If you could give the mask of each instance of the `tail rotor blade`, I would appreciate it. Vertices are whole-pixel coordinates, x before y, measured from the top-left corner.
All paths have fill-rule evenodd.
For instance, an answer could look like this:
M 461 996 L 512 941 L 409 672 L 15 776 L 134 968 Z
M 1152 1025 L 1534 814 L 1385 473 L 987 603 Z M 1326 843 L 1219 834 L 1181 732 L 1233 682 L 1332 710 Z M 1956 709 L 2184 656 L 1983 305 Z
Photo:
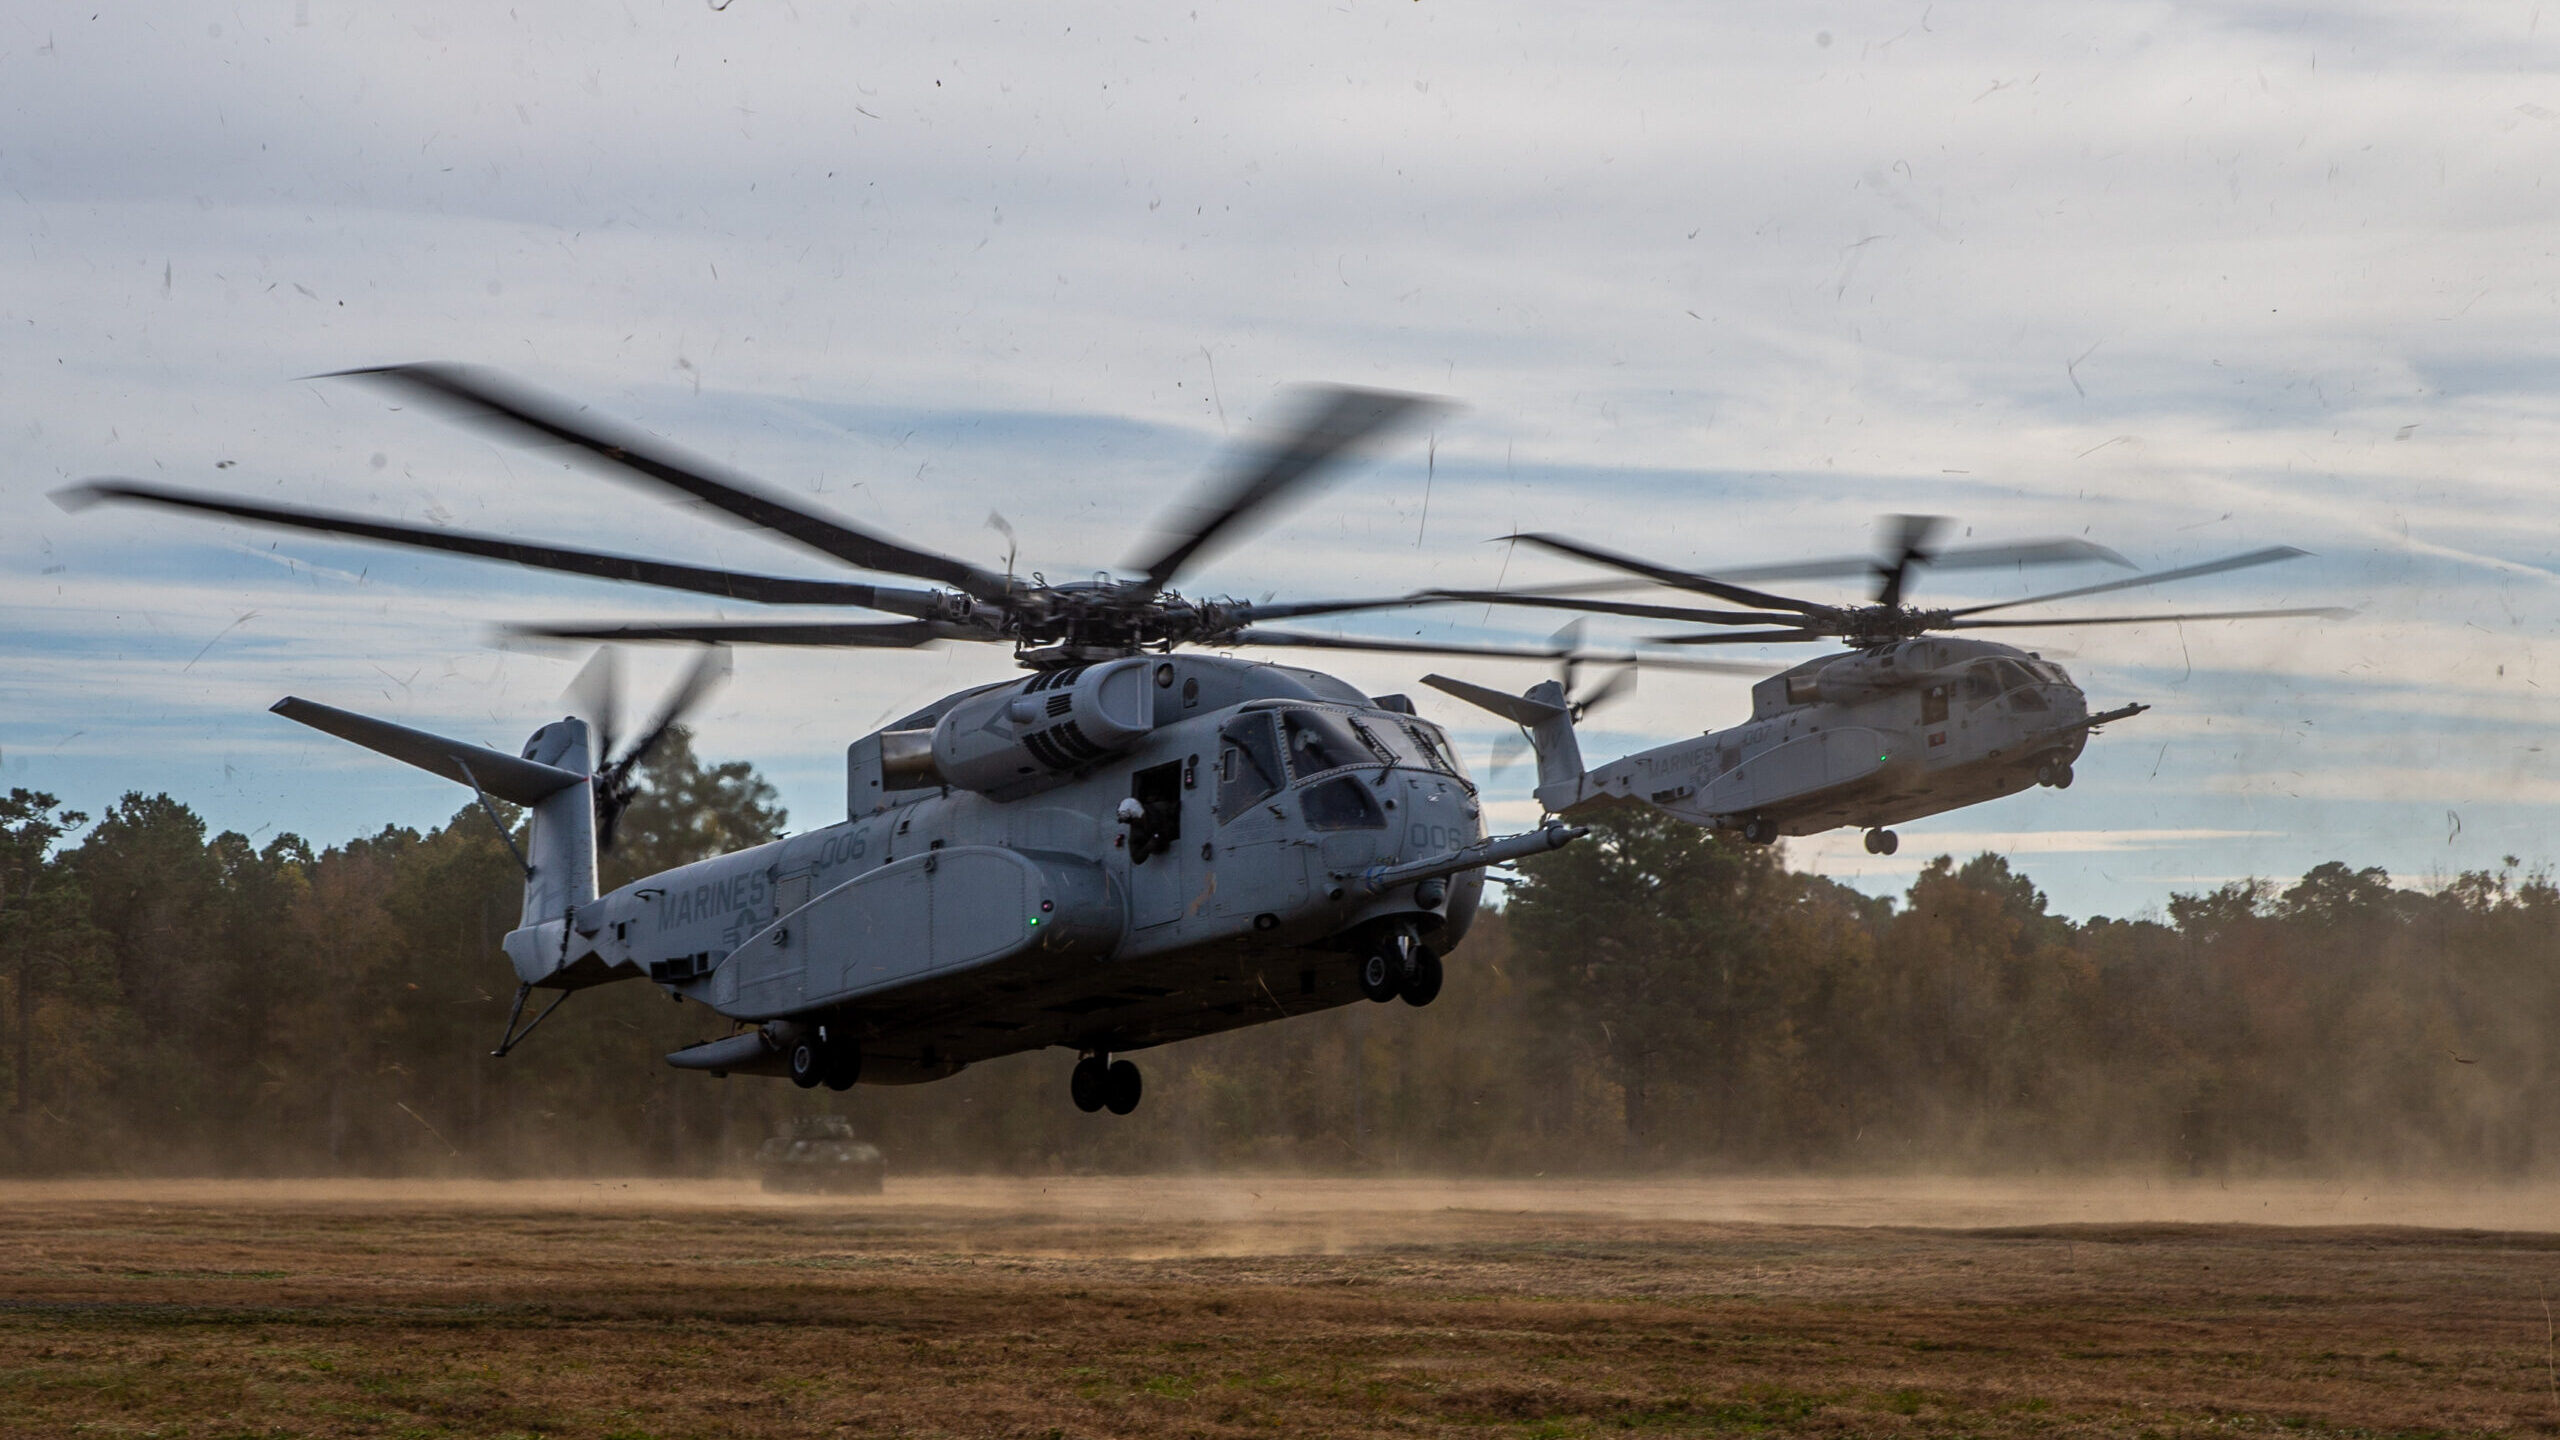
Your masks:
M 1615 669 L 1587 695 L 1573 701 L 1573 711 L 1577 719 L 1632 691 L 1637 683 L 1638 665 L 1626 664 Z
M 1890 606 L 1900 605 L 1911 566 L 1929 564 L 1933 556 L 1930 543 L 1949 521 L 1942 516 L 1904 514 L 1888 517 L 1893 533 L 1888 543 L 1888 557 L 1879 567 L 1875 603 Z
M 1569 697 L 1575 684 L 1586 624 L 1582 618 L 1577 616 L 1555 632 L 1549 640 L 1558 659 L 1558 683 Z
M 1498 735 L 1493 744 L 1489 758 L 1488 775 L 1496 775 L 1520 762 L 1530 749 L 1530 741 L 1524 732 L 1516 729 Z
M 591 765 L 602 768 L 612 757 L 619 732 L 620 701 L 619 652 L 608 646 L 599 648 L 563 691 L 563 698 L 573 713 L 587 720 L 594 731 Z
M 734 667 L 731 653 L 726 646 L 708 645 L 701 649 L 694 663 L 668 696 L 652 725 L 621 763 L 634 766 L 662 742 L 667 733 L 729 677 Z
M 596 777 L 594 794 L 597 813 L 599 849 L 612 850 L 620 817 L 638 793 L 637 768 L 678 724 L 732 672 L 731 654 L 725 646 L 705 645 L 692 666 L 668 696 L 650 729 L 626 752 L 601 768 Z

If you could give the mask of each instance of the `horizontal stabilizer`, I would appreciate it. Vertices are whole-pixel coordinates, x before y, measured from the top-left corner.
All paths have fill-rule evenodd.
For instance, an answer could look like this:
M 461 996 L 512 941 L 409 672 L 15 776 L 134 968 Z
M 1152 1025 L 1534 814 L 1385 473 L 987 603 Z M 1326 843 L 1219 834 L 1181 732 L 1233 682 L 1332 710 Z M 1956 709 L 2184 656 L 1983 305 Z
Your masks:
M 1423 683 L 1524 726 L 1532 726 L 1567 715 L 1565 707 L 1511 694 L 1436 674 L 1423 676 Z
M 272 712 L 428 771 L 517 804 L 532 805 L 588 778 L 576 772 L 289 696 L 271 707 Z

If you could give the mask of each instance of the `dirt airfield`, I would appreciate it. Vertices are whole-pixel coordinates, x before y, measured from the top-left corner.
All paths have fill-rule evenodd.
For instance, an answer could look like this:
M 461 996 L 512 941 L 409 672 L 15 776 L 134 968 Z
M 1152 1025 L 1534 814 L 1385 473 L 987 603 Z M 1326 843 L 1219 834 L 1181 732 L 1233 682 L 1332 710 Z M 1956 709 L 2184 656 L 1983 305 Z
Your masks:
M 881 1197 L 766 1197 L 747 1182 L 0 1182 L 0 1434 L 138 1436 L 1025 1436 L 1800 1434 L 2498 1434 L 2560 1432 L 2560 1190 L 2379 1184 L 1889 1180 L 1467 1181 L 1142 1178 L 899 1179 Z

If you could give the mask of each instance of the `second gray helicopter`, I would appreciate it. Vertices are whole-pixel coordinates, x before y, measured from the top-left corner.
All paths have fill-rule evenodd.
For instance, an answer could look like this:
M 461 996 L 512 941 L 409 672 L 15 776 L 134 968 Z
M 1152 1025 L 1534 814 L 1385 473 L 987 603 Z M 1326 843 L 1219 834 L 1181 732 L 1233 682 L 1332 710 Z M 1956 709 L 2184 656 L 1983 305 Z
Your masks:
M 2126 565 L 2116 553 L 2075 539 L 1938 548 L 1939 517 L 1899 516 L 1882 557 L 1847 557 L 1702 575 L 1553 536 L 1516 538 L 1666 585 L 1753 607 L 1739 611 L 1606 600 L 1570 593 L 1439 592 L 1442 597 L 1735 627 L 1652 638 L 1663 644 L 1791 643 L 1839 637 L 1853 648 L 1811 660 L 1755 683 L 1749 720 L 1585 769 L 1573 723 L 1632 674 L 1622 669 L 1586 698 L 1570 696 L 1571 672 L 1516 696 L 1436 674 L 1424 682 L 1522 725 L 1537 753 L 1541 807 L 1553 815 L 1602 802 L 1636 802 L 1758 844 L 1848 826 L 1864 828 L 1869 853 L 1893 855 L 1900 841 L 1890 826 L 2041 786 L 2067 788 L 2091 732 L 2147 710 L 2137 703 L 2096 712 L 2062 666 L 2009 644 L 1939 634 L 1955 630 L 2283 617 L 2336 618 L 2351 612 L 2327 607 L 2049 618 L 1991 617 L 1993 611 L 2186 579 L 2297 558 L 2306 552 L 2279 546 L 2022 599 L 1927 611 L 1904 603 L 1905 588 L 1917 567 L 1984 568 L 2095 562 Z M 1854 569 L 1872 570 L 1878 587 L 1868 605 L 1827 605 L 1744 587 L 1736 581 L 1831 576 Z

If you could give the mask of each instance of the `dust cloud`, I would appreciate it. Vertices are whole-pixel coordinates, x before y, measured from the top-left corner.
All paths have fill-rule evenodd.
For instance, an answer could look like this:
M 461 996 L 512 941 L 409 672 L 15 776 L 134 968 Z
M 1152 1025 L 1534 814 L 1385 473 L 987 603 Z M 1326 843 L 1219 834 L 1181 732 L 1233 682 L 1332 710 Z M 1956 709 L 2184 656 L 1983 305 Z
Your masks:
M 226 1179 L 73 1179 L 0 1182 L 0 1210 L 153 1207 L 222 1210 L 444 1211 L 498 1215 L 766 1211 L 928 1224 L 954 1241 L 1040 1232 L 1076 1251 L 1128 1257 L 1330 1252 L 1384 1245 L 1459 1242 L 1497 1230 L 1511 1235 L 1668 1224 L 1974 1229 L 2146 1225 L 2408 1227 L 2517 1232 L 2560 1232 L 2560 1185 L 2433 1184 L 2388 1180 L 2177 1181 L 2154 1177 L 1562 1179 L 1272 1177 L 893 1177 L 880 1197 L 767 1194 L 748 1180 L 651 1178 L 562 1180 Z

